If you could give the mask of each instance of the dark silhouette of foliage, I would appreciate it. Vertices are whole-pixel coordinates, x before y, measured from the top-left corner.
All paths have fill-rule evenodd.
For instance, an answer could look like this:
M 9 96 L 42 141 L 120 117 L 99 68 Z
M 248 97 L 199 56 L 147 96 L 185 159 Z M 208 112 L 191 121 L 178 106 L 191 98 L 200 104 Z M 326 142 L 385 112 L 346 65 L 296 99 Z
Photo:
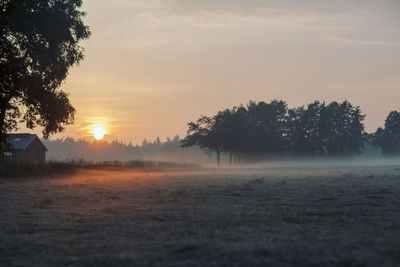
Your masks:
M 285 118 L 287 111 L 287 104 L 282 101 L 274 100 L 269 103 L 261 102 L 257 103 L 252 100 L 246 107 L 242 106 L 236 107 L 218 112 L 215 116 L 211 117 L 203 116 L 195 122 L 190 122 L 187 135 L 182 141 L 182 147 L 194 146 L 196 145 L 210 153 L 215 153 L 217 156 L 217 164 L 220 165 L 220 154 L 225 153 L 229 154 L 230 163 L 239 163 L 243 157 L 258 157 L 262 154 L 268 153 L 273 154 L 283 152 L 285 140 L 283 134 L 285 130 Z
M 220 127 L 216 127 L 217 123 L 216 117 L 210 118 L 212 117 L 202 116 L 195 122 L 191 122 L 188 124 L 189 128 L 188 127 L 187 135 L 182 141 L 182 147 L 198 146 L 203 149 L 210 153 L 215 153 L 217 156 L 217 164 L 220 165 L 220 156 L 223 150 L 223 141 L 224 137 L 223 132 Z
M 286 102 L 279 100 L 274 100 L 268 103 L 250 101 L 246 107 L 241 106 L 219 112 L 213 117 L 202 116 L 198 121 L 189 123 L 188 135 L 182 141 L 182 146 L 197 146 L 208 151 L 216 152 L 219 165 L 219 154 L 224 153 L 229 155 L 230 162 L 238 163 L 242 159 L 249 161 L 261 160 L 267 157 L 282 155 L 301 155 L 316 156 L 320 155 L 337 156 L 350 156 L 361 152 L 365 141 L 364 127 L 362 122 L 365 117 L 358 107 L 353 107 L 347 100 L 341 103 L 332 102 L 327 105 L 323 102 L 316 101 L 301 107 L 288 110 Z
M 293 154 L 304 155 L 321 155 L 325 154 L 324 143 L 321 137 L 323 130 L 320 128 L 324 126 L 320 120 L 321 112 L 325 107 L 325 103 L 321 103 L 318 101 L 308 104 L 306 108 L 302 107 L 290 109 L 288 113 L 287 125 L 288 129 L 288 148 Z
M 249 152 L 272 154 L 279 154 L 284 152 L 286 142 L 285 138 L 286 132 L 286 119 L 288 110 L 286 102 L 279 100 L 274 100 L 268 103 L 262 101 L 257 103 L 253 101 L 250 101 L 247 107 L 248 118 L 249 118 L 251 127 L 252 139 Z
M 293 154 L 304 155 L 319 155 L 342 156 L 351 156 L 349 155 L 360 153 L 364 143 L 364 127 L 362 122 L 366 116 L 361 113 L 359 107 L 354 107 L 347 101 L 340 103 L 334 101 L 327 105 L 318 101 L 309 104 L 305 107 L 296 108 L 289 110 L 288 125 L 288 137 L 290 150 Z
M 218 132 L 218 139 L 221 143 L 221 148 L 224 152 L 229 154 L 230 164 L 240 161 L 240 155 L 248 150 L 248 145 L 247 140 L 251 140 L 251 127 L 249 123 L 247 111 L 244 107 L 240 106 L 241 107 L 235 107 L 231 110 L 227 109 L 223 111 L 218 113 L 215 117 L 215 125 L 213 125 L 214 131 Z
M 400 112 L 396 111 L 391 111 L 387 117 L 385 121 L 384 129 L 379 127 L 374 135 L 373 141 L 372 142 L 376 147 L 380 147 L 384 155 L 393 155 L 400 154 Z
M 360 111 L 359 107 L 353 107 L 347 100 L 341 103 L 333 102 L 328 105 L 326 114 L 327 118 L 322 118 L 326 125 L 328 132 L 326 143 L 326 150 L 328 155 L 341 156 L 348 156 L 356 153 L 360 153 L 365 140 L 363 136 L 364 130 L 363 121 L 365 117 Z
M 0 143 L 4 138 L 4 134 L 17 128 L 17 118 L 21 118 L 28 128 L 39 126 L 43 127 L 43 135 L 46 139 L 50 134 L 62 131 L 66 125 L 73 122 L 75 111 L 68 98 L 68 94 L 58 88 L 67 76 L 69 68 L 83 60 L 83 50 L 78 43 L 83 39 L 87 39 L 90 34 L 88 27 L 83 22 L 84 12 L 79 10 L 82 0 L 5 0 L 0 2 L 1 22 L 0 48 Z

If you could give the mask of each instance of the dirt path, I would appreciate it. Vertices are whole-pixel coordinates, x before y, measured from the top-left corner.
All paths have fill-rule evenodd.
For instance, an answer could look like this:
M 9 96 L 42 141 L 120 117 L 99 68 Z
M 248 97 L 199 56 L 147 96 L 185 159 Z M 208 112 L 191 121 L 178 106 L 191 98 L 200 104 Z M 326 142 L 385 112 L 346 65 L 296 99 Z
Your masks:
M 85 171 L 67 177 L 47 179 L 36 179 L 0 180 L 0 266 L 6 266 L 179 266 L 257 266 L 267 264 L 278 266 L 308 266 L 312 265 L 337 266 L 400 266 L 400 169 L 394 167 L 364 168 L 308 169 L 304 168 L 220 170 L 204 170 L 191 173 L 187 172 Z

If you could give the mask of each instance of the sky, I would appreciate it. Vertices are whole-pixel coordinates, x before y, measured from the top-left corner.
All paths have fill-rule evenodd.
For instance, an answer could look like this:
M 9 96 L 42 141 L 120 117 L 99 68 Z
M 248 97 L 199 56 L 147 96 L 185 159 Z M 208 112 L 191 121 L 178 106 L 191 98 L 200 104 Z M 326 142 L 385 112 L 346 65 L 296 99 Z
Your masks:
M 137 143 L 141 143 L 144 138 L 151 139 L 186 135 L 187 122 L 195 120 L 201 115 L 212 115 L 221 110 L 246 103 L 250 100 L 265 101 L 280 99 L 287 101 L 289 107 L 300 106 L 313 101 L 349 100 L 353 105 L 359 106 L 366 116 L 365 124 L 367 132 L 372 132 L 383 123 L 390 110 L 400 110 L 400 0 L 390 0 L 200 0 L 84 0 L 83 10 L 87 12 L 85 23 L 90 26 L 92 37 L 81 43 L 85 50 L 85 60 L 71 70 L 61 89 L 70 93 L 71 102 L 77 110 L 75 124 L 67 127 L 65 132 L 52 137 L 71 136 L 76 138 L 89 137 L 91 124 L 104 124 L 107 130 L 106 139 Z

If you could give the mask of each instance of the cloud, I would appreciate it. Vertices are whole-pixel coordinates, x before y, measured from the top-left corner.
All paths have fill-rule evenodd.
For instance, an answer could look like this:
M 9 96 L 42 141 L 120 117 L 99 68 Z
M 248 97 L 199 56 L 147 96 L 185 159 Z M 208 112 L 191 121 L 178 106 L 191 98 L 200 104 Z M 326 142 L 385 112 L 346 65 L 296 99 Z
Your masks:
M 373 46 L 392 47 L 400 47 L 400 43 L 383 41 L 369 40 L 362 40 L 352 39 L 341 37 L 328 37 L 325 39 L 332 41 L 333 41 L 344 44 L 360 46 Z
M 323 0 L 203 0 L 138 0 L 126 5 L 127 9 L 134 4 L 137 18 L 141 18 L 153 27 L 183 26 L 202 28 L 250 28 L 257 27 L 263 24 L 267 25 L 291 28 L 303 31 L 335 34 L 340 35 L 346 34 L 350 35 L 354 34 L 359 39 L 386 39 L 379 36 L 381 30 L 385 36 L 397 36 L 400 25 L 400 0 L 337 0 L 333 1 Z M 359 36 L 366 28 L 376 36 L 369 37 Z M 392 33 L 387 34 L 388 30 Z
M 200 1 L 196 0 L 162 0 L 153 6 L 170 14 L 190 16 L 210 14 L 243 16 L 264 17 L 301 17 L 334 15 L 350 13 L 356 12 L 362 10 L 373 10 L 377 12 L 389 11 L 392 10 L 396 15 L 400 9 L 400 2 L 396 0 L 365 0 L 361 1 L 357 0 L 337 0 L 333 1 L 321 0 L 231 0 L 204 0 Z

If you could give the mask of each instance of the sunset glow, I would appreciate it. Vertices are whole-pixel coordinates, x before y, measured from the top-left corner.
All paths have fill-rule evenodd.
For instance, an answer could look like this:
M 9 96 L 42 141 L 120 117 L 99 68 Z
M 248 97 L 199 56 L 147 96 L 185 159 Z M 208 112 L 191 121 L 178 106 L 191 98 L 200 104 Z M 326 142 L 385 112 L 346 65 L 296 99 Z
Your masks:
M 91 133 L 92 133 L 94 138 L 97 140 L 102 140 L 107 131 L 106 130 L 104 126 L 102 125 L 93 125 L 91 129 Z
M 392 110 L 398 109 L 399 90 L 400 38 L 398 31 L 400 24 L 400 1 L 393 0 L 371 1 L 331 1 L 278 1 L 234 0 L 230 1 L 160 0 L 138 0 L 124 1 L 84 0 L 82 8 L 88 15 L 83 19 L 92 32 L 92 36 L 80 44 L 85 49 L 84 60 L 70 70 L 67 78 L 60 88 L 69 93 L 71 102 L 76 110 L 75 123 L 67 126 L 64 132 L 54 137 L 92 138 L 90 124 L 102 123 L 107 127 L 106 139 L 140 144 L 145 138 L 153 140 L 159 136 L 162 140 L 177 135 L 185 137 L 188 123 L 203 114 L 211 115 L 220 110 L 247 103 L 251 100 L 268 102 L 273 99 L 284 99 L 292 108 L 317 100 L 329 102 L 347 100 L 356 105 L 366 114 L 365 131 L 372 132 L 383 126 L 386 115 Z M 30 130 L 21 128 L 21 133 Z

